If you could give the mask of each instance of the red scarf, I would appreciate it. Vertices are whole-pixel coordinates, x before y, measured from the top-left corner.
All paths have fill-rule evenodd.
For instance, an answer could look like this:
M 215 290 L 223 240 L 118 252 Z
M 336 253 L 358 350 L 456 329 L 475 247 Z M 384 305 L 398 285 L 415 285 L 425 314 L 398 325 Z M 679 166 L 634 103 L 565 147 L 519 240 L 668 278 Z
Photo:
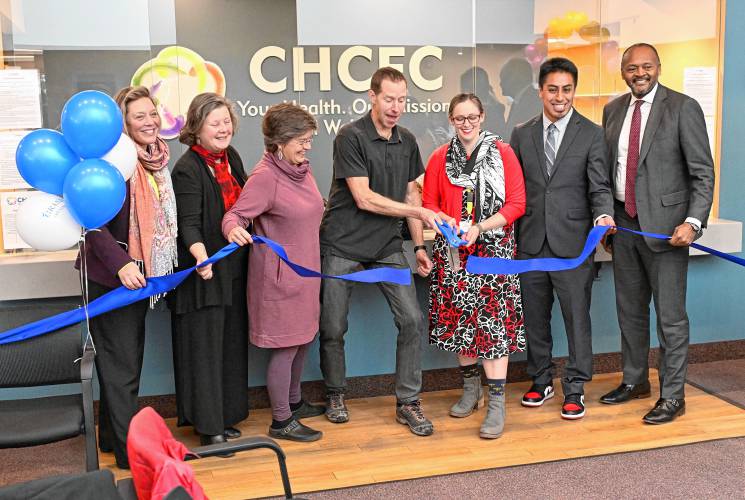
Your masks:
M 230 173 L 228 159 L 227 150 L 217 153 L 212 152 L 197 144 L 190 147 L 194 151 L 206 162 L 208 166 L 213 168 L 215 172 L 215 177 L 220 187 L 224 205 L 226 211 L 230 209 L 237 200 L 241 192 L 241 188 L 237 181 Z

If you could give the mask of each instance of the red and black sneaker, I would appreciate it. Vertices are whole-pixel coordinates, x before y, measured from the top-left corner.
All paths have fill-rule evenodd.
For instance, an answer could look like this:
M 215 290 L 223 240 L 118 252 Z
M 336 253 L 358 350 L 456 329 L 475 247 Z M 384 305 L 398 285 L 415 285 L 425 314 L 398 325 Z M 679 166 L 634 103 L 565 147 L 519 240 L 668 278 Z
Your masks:
M 562 418 L 572 420 L 584 418 L 585 412 L 584 395 L 580 394 L 570 394 L 565 397 L 564 402 L 562 406 L 561 415 Z
M 521 402 L 523 406 L 532 407 L 540 407 L 545 401 L 554 397 L 554 391 L 553 386 L 549 384 L 547 385 L 538 384 L 534 383 L 528 391 L 524 395 Z

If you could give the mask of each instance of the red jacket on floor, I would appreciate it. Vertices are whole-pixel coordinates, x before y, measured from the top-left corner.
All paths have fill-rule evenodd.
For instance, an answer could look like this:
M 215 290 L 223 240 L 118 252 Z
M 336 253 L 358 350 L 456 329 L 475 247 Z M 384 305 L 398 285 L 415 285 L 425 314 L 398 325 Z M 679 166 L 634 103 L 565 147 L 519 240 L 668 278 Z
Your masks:
M 173 438 L 162 417 L 150 407 L 146 407 L 134 416 L 130 424 L 127 440 L 128 458 L 137 495 L 140 500 L 160 500 L 178 486 L 182 486 L 194 500 L 207 500 L 204 492 L 195 479 L 193 469 L 183 461 L 189 451 L 185 445 Z

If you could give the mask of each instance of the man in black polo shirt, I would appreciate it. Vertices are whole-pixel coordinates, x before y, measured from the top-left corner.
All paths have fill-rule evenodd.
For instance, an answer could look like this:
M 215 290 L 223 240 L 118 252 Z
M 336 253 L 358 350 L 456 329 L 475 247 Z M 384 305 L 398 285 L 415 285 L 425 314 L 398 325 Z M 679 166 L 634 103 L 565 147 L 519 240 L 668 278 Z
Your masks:
M 406 104 L 407 82 L 402 72 L 386 66 L 374 72 L 368 93 L 372 107 L 371 112 L 340 130 L 335 140 L 333 153 L 334 177 L 320 232 L 323 272 L 327 274 L 343 274 L 359 270 L 385 266 L 408 267 L 402 248 L 402 240 L 398 226 L 399 217 L 406 217 L 415 247 L 418 275 L 427 276 L 433 267 L 423 244 L 422 222 L 436 229 L 437 214 L 421 206 L 421 197 L 415 180 L 424 170 L 419 150 L 414 137 L 409 131 L 397 125 Z M 424 319 L 418 304 L 414 283 L 408 286 L 385 283 L 378 284 L 391 308 L 399 333 L 397 341 L 396 372 L 397 422 L 408 425 L 414 434 L 427 436 L 433 433 L 432 423 L 424 417 L 420 406 L 421 374 L 420 353 L 421 337 L 424 332 Z M 343 400 L 346 383 L 344 337 L 348 327 L 347 317 L 352 283 L 339 280 L 324 280 L 322 287 L 322 308 L 320 324 L 321 364 L 327 391 L 326 417 L 333 423 L 348 422 L 349 412 Z

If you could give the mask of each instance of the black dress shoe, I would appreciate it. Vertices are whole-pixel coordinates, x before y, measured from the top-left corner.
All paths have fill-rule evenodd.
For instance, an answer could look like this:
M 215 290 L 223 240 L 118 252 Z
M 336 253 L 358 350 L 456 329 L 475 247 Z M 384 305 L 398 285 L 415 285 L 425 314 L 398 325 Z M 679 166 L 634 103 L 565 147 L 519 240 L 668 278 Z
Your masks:
M 643 421 L 648 424 L 662 424 L 671 422 L 676 418 L 685 414 L 685 403 L 684 399 L 662 399 L 655 407 L 643 417 Z
M 242 435 L 241 431 L 237 429 L 234 427 L 227 427 L 224 431 L 224 436 L 228 439 L 233 439 L 240 438 Z
M 318 440 L 322 437 L 322 432 L 310 428 L 301 423 L 297 419 L 293 418 L 288 425 L 281 429 L 269 428 L 268 435 L 273 438 L 284 439 L 302 442 L 310 442 Z
M 647 381 L 640 384 L 627 384 L 621 383 L 619 387 L 602 396 L 600 399 L 600 403 L 611 404 L 619 404 L 624 403 L 632 399 L 640 399 L 649 397 L 651 394 L 650 383 Z
M 224 434 L 210 435 L 200 434 L 200 444 L 204 446 L 209 445 L 218 444 L 228 442 Z M 227 452 L 216 455 L 222 458 L 227 458 L 235 456 L 235 453 Z
M 300 419 L 313 417 L 323 415 L 326 410 L 326 405 L 316 405 L 309 403 L 304 400 L 300 400 L 301 406 L 294 410 L 292 410 L 292 416 L 296 419 Z

